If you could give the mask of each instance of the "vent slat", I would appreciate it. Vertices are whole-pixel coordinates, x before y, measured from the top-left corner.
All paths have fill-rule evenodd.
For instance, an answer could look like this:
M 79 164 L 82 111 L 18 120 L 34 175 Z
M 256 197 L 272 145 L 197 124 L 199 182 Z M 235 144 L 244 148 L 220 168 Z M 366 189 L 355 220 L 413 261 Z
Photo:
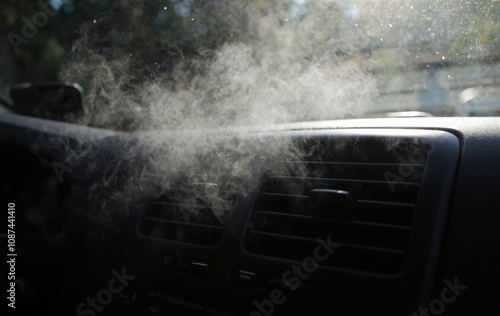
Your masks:
M 342 243 L 335 240 L 332 237 L 330 240 L 341 246 L 352 248 L 361 249 L 365 249 L 376 252 L 388 253 L 393 254 L 400 255 L 404 255 L 405 253 L 404 251 L 395 249 L 378 247 L 349 243 Z M 310 243 L 317 242 L 317 240 L 310 238 L 293 236 L 283 235 L 276 233 L 272 233 L 260 231 L 252 231 L 251 234 L 253 234 L 259 238 L 259 236 L 276 237 L 276 238 L 289 239 L 289 242 L 293 243 L 297 241 L 308 242 Z
M 219 241 L 222 236 L 223 231 L 223 227 L 212 227 L 196 225 L 180 225 L 178 223 L 163 221 L 157 221 L 143 220 L 140 229 L 141 232 L 147 232 L 147 236 L 153 238 L 200 245 L 205 246 L 213 246 Z
M 156 202 L 152 202 L 152 204 L 162 206 L 164 206 L 166 210 L 185 209 L 196 209 L 200 210 L 207 209 L 208 205 L 202 205 L 186 204 L 176 203 Z M 211 207 L 212 210 L 228 211 L 232 210 L 230 208 L 218 207 Z
M 324 181 L 341 182 L 353 182 L 363 184 L 363 183 L 370 184 L 383 184 L 387 185 L 387 181 L 381 180 L 377 180 L 355 179 L 346 179 L 335 177 L 324 177 L 326 176 L 318 177 L 309 177 L 287 176 L 280 176 L 272 175 L 267 178 L 271 180 L 275 179 L 296 180 L 301 180 L 305 182 L 311 181 L 311 183 L 315 183 L 319 182 L 320 183 Z M 406 182 L 399 183 L 399 185 L 408 186 L 418 186 L 418 183 L 411 182 L 405 181 Z
M 412 208 L 416 205 L 409 203 L 402 203 L 385 201 L 369 200 L 363 200 L 361 199 L 357 202 L 360 203 L 375 204 L 389 206 L 393 206 L 408 207 Z
M 311 190 L 318 189 L 330 189 L 347 191 L 352 192 L 356 192 L 358 199 L 369 200 L 382 200 L 390 202 L 403 203 L 413 203 L 417 196 L 419 190 L 419 186 L 415 184 L 398 183 L 391 185 L 387 182 L 363 182 L 317 178 L 304 178 L 282 177 L 269 177 L 262 187 L 260 192 L 272 194 L 280 194 L 302 196 L 307 196 Z
M 182 222 L 187 222 L 202 223 L 219 226 L 224 226 L 227 215 L 231 210 L 227 208 L 211 208 L 205 205 L 194 205 L 182 204 L 168 203 L 153 201 L 148 208 L 147 217 Z
M 409 234 L 409 227 L 405 227 L 390 225 L 373 224 L 365 222 L 358 222 L 341 220 L 326 220 L 319 218 L 299 218 L 263 213 L 256 213 L 255 217 L 252 221 L 252 231 L 270 232 L 285 235 L 309 238 L 314 238 L 319 235 L 331 235 L 334 241 L 344 243 L 348 243 L 393 249 L 405 249 Z
M 149 217 L 148 217 L 144 219 L 146 220 L 146 221 L 171 224 L 183 226 L 196 227 L 202 227 L 212 229 L 223 229 L 224 227 L 225 226 L 215 225 L 211 225 L 196 223 L 179 221 L 175 220 L 168 220 Z
M 409 230 L 409 226 L 395 225 L 387 224 L 372 222 L 363 221 L 359 221 L 340 219 L 331 219 L 320 217 L 283 213 L 277 213 L 273 212 L 261 211 L 257 210 L 256 215 L 274 216 L 276 217 L 285 216 L 283 217 L 293 218 L 311 221 L 315 221 L 336 224 L 342 224 L 353 225 L 351 224 L 359 225 L 375 227 L 392 229 Z
M 399 174 L 401 170 L 414 170 L 405 179 L 407 183 L 418 183 L 423 173 L 424 164 L 399 163 L 380 163 L 330 162 L 308 161 L 280 161 L 278 170 L 269 174 L 272 176 L 284 176 L 280 174 L 281 170 L 300 170 L 301 166 L 305 167 L 306 175 L 320 175 L 325 178 L 333 178 L 349 180 L 380 181 L 386 181 L 386 173 Z
M 308 217 L 313 216 L 328 219 L 340 219 L 353 220 L 409 226 L 413 216 L 414 204 L 375 201 L 359 200 L 357 202 L 339 207 L 332 203 L 327 199 L 315 202 L 310 200 L 308 196 L 278 195 L 263 193 L 257 198 L 254 208 L 256 211 L 260 211 L 289 214 L 298 216 L 302 215 Z
M 366 247 L 347 244 L 340 244 L 327 259 L 320 264 L 349 269 L 375 271 L 385 273 L 392 273 L 401 269 L 404 263 L 404 252 L 378 248 L 374 247 Z M 315 250 L 319 245 L 316 239 L 308 238 L 292 238 L 288 236 L 281 236 L 278 234 L 260 233 L 252 233 L 247 235 L 247 250 L 255 254 L 288 259 L 300 261 L 313 255 Z M 325 239 L 327 236 L 317 236 Z M 326 255 L 326 250 L 320 253 Z M 276 244 L 280 245 L 278 248 Z

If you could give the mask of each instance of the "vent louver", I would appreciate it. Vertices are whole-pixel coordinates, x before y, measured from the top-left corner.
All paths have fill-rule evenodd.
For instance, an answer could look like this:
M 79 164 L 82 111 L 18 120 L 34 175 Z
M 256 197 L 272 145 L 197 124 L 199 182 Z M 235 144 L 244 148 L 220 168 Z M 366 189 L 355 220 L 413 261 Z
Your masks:
M 311 255 L 317 244 L 316 238 L 331 236 L 331 240 L 341 245 L 323 264 L 328 266 L 382 273 L 396 273 L 403 268 L 416 203 L 426 158 L 425 146 L 414 139 L 401 140 L 387 139 L 360 138 L 351 140 L 346 139 L 336 140 L 323 139 L 305 143 L 304 151 L 311 153 L 302 161 L 269 161 L 269 172 L 262 184 L 252 210 L 244 240 L 244 249 L 251 253 L 300 261 Z
M 208 182 L 179 186 L 175 189 L 169 190 L 160 196 L 149 201 L 138 231 L 144 236 L 179 242 L 208 246 L 215 246 L 221 238 L 226 220 L 230 214 L 237 192 L 226 186 Z

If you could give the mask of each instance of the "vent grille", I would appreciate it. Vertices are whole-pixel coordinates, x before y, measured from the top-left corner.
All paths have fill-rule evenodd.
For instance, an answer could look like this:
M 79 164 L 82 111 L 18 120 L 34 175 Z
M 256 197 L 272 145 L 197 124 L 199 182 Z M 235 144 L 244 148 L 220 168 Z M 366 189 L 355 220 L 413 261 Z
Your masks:
M 215 246 L 221 238 L 227 218 L 231 212 L 238 192 L 232 188 L 235 180 L 224 182 L 224 185 L 211 182 L 195 183 L 181 186 L 177 185 L 175 189 L 169 190 L 159 197 L 150 200 L 146 209 L 138 231 L 144 236 L 166 240 L 206 246 Z
M 382 273 L 396 273 L 402 269 L 409 240 L 413 216 L 426 159 L 425 146 L 414 140 L 399 140 L 396 145 L 388 146 L 388 140 L 378 139 L 358 139 L 350 141 L 342 140 L 342 146 L 333 146 L 334 141 L 324 140 L 304 147 L 304 152 L 312 152 L 302 161 L 269 161 L 269 172 L 260 189 L 250 217 L 244 240 L 244 249 L 251 253 L 300 261 L 312 254 L 317 245 L 317 238 L 329 238 L 341 246 L 322 264 L 336 267 Z

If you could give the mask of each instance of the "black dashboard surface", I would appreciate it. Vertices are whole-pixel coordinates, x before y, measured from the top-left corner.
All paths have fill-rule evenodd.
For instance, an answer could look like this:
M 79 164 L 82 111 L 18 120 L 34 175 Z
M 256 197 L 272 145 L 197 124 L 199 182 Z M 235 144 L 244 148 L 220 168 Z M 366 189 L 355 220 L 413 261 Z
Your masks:
M 148 152 L 130 158 L 128 148 L 140 148 L 152 136 L 168 140 L 191 137 L 190 132 L 126 133 L 108 131 L 3 113 L 0 117 L 0 140 L 2 179 L 2 202 L 7 213 L 8 203 L 15 203 L 16 313 L 20 315 L 252 315 L 444 315 L 498 314 L 500 227 L 500 120 L 496 118 L 450 118 L 368 119 L 301 123 L 255 128 L 205 132 L 208 138 L 220 139 L 221 148 L 234 158 L 230 170 L 240 161 L 249 162 L 232 187 L 232 178 L 220 177 L 213 181 L 183 183 L 183 199 L 198 197 L 200 186 L 204 194 L 216 194 L 220 205 L 190 205 L 200 217 L 178 218 L 186 203 L 173 199 L 173 188 L 153 196 L 155 188 L 146 186 L 132 194 L 121 194 L 136 181 L 138 166 L 151 165 Z M 207 151 L 196 175 L 198 179 L 220 164 Z M 293 157 L 267 154 L 277 148 L 288 148 L 308 153 Z M 147 177 L 171 181 L 156 170 Z M 242 155 L 232 150 L 247 144 Z M 7 254 L 8 238 L 3 238 L 2 246 Z M 95 187 L 103 178 L 106 185 Z M 71 157 L 75 152 L 88 154 Z M 4 265 L 5 275 L 11 267 Z M 167 210 L 175 214 L 165 217 Z

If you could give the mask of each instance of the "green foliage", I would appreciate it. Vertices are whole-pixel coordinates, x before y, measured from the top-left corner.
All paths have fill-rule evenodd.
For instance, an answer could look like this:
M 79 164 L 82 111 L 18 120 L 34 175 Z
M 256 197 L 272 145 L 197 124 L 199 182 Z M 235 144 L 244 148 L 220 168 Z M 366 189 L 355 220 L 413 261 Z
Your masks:
M 15 34 L 23 38 L 24 18 L 32 21 L 34 14 L 42 11 L 37 1 L 19 0 L 2 0 L 2 8 L 0 12 L 0 32 L 3 38 L 0 42 L 0 52 L 3 56 L 0 60 L 0 67 L 2 75 L 0 79 L 0 96 L 8 99 L 8 90 L 10 85 L 21 82 L 45 82 L 58 80 L 58 70 L 61 63 L 71 50 L 72 44 L 78 37 L 79 30 L 82 23 L 93 19 L 96 14 L 105 10 L 109 10 L 112 2 L 108 0 L 98 1 L 66 1 L 74 6 L 73 10 L 66 11 L 66 7 L 62 6 L 55 17 L 49 17 L 48 21 L 42 26 L 37 28 L 38 32 L 32 39 L 26 39 L 26 43 L 19 44 L 16 51 L 8 39 L 8 34 Z M 47 2 L 49 0 L 41 0 Z
M 444 57 L 448 60 L 481 60 L 498 57 L 500 50 L 500 0 L 412 1 L 388 0 L 367 0 L 358 4 L 359 18 L 345 14 L 357 6 L 344 1 L 309 0 L 307 13 L 299 23 L 289 16 L 292 0 L 121 0 L 89 0 L 85 1 L 61 0 L 67 4 L 60 7 L 56 16 L 50 19 L 33 38 L 19 45 L 17 52 L 6 37 L 12 32 L 22 37 L 23 18 L 31 19 L 41 8 L 35 0 L 4 0 L 0 15 L 0 32 L 4 38 L 0 43 L 1 60 L 0 95 L 5 97 L 9 85 L 18 82 L 58 81 L 61 69 L 66 69 L 69 62 L 86 59 L 92 62 L 105 61 L 125 61 L 130 80 L 123 83 L 124 87 L 132 87 L 142 81 L 172 73 L 174 68 L 180 64 L 200 72 L 196 64 L 188 61 L 203 58 L 209 58 L 216 49 L 229 42 L 240 42 L 254 44 L 253 39 L 260 38 L 258 45 L 282 45 L 287 38 L 291 44 L 287 49 L 296 51 L 293 58 L 314 58 L 326 53 L 333 53 L 343 60 L 353 60 L 358 63 L 365 63 L 368 71 L 384 71 L 393 73 L 405 67 L 410 67 L 430 56 Z M 91 73 L 81 73 L 70 78 L 84 85 L 89 84 Z M 285 58 L 283 53 L 276 58 Z

